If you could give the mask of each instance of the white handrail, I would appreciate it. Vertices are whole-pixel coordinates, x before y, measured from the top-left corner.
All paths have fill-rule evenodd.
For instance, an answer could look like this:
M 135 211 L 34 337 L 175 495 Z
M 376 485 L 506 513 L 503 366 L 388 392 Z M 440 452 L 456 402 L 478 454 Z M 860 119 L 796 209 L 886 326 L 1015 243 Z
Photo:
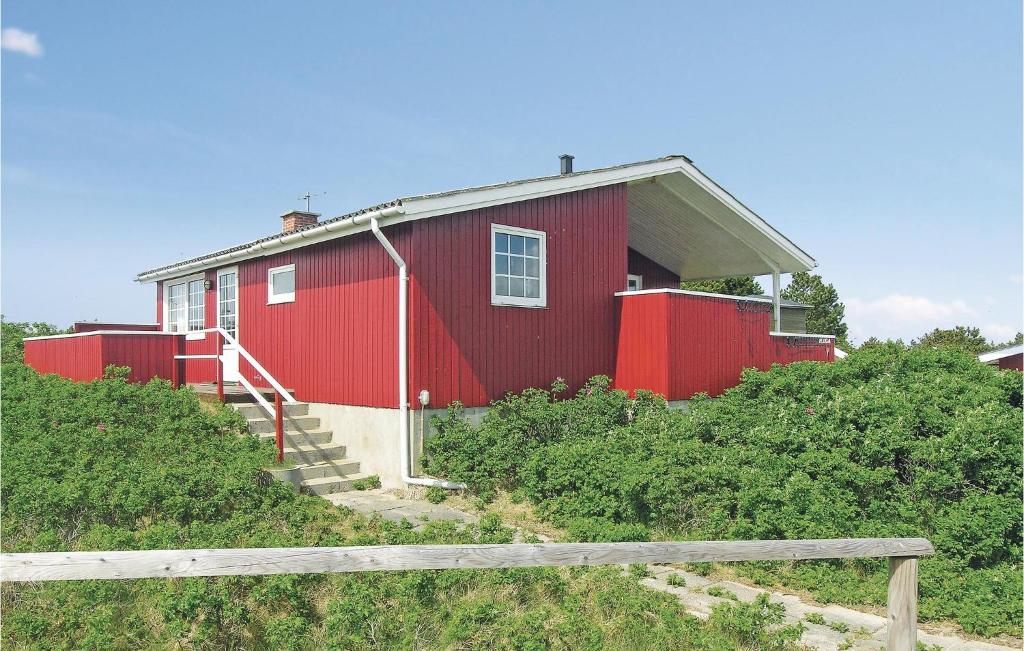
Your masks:
M 257 391 L 240 373 L 239 378 L 239 382 L 271 416 L 271 419 L 276 419 L 276 410 L 262 395 L 259 391 Z
M 296 404 L 297 400 L 233 337 L 225 330 L 219 327 L 205 329 L 204 332 L 214 332 L 218 333 L 231 345 L 235 346 L 238 351 L 254 368 L 259 374 L 265 378 L 274 390 L 281 394 L 282 398 L 287 402 L 291 404 Z

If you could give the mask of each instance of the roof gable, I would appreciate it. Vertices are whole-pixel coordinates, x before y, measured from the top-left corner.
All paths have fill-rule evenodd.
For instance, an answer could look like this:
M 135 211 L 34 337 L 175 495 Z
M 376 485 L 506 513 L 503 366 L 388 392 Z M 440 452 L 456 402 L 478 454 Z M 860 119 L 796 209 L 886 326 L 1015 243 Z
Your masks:
M 421 195 L 409 196 L 336 217 L 287 233 L 279 233 L 201 256 L 141 272 L 135 279 L 140 282 L 159 281 L 204 269 L 301 247 L 368 230 L 366 216 L 376 216 L 383 226 L 448 214 L 621 183 L 636 183 L 661 177 L 665 179 L 664 184 L 676 194 L 676 201 L 699 211 L 715 212 L 710 218 L 727 238 L 741 239 L 763 264 L 755 265 L 759 270 L 766 265 L 786 272 L 808 270 L 817 264 L 811 257 L 696 168 L 686 156 L 673 155 L 658 159 L 603 168 Z M 683 269 L 669 252 L 644 253 L 641 245 L 641 253 L 678 272 Z

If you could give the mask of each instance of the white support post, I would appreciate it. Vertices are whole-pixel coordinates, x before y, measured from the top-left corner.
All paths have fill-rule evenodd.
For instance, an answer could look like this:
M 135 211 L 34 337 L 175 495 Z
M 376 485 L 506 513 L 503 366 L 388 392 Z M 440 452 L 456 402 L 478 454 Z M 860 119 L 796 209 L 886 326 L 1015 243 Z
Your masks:
M 773 293 L 773 331 L 781 331 L 781 320 L 780 297 L 780 293 L 781 289 L 780 284 L 780 273 L 778 269 L 772 271 Z

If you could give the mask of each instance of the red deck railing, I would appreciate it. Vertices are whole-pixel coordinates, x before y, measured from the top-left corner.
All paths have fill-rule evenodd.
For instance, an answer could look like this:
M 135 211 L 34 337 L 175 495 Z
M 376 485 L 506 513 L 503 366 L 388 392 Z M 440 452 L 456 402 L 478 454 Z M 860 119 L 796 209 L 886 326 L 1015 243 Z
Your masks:
M 772 365 L 807 360 L 826 362 L 834 361 L 834 336 L 771 332 L 772 304 L 770 299 L 751 299 L 678 290 L 666 289 L 620 293 L 620 325 L 615 378 L 616 386 L 627 390 L 648 389 L 665 396 L 669 400 L 689 399 L 698 392 L 716 396 L 739 383 L 744 368 L 769 369 Z

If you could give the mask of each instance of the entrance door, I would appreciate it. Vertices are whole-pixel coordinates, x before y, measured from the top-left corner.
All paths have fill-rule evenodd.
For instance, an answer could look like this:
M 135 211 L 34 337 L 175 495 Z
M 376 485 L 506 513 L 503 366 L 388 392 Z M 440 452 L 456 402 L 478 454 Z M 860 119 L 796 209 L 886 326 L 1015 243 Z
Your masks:
M 217 325 L 226 331 L 237 341 L 238 333 L 238 277 L 237 266 L 218 270 L 217 277 Z M 239 378 L 238 351 L 236 346 L 225 342 L 222 355 L 224 381 L 237 382 Z

